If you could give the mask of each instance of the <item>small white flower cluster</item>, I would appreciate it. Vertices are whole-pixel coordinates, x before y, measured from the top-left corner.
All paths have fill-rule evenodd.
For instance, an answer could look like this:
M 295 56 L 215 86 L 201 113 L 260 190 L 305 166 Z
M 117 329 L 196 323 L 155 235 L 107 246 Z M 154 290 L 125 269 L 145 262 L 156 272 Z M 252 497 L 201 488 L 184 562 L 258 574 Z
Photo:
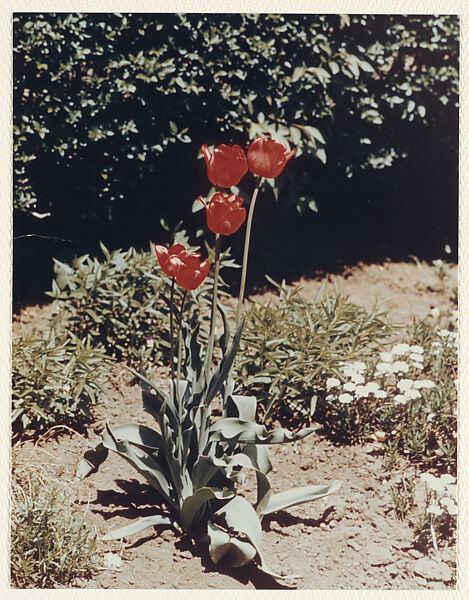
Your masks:
M 373 378 L 379 381 L 365 381 L 365 375 L 367 367 L 364 362 L 358 361 L 340 364 L 340 370 L 345 380 L 343 383 L 338 377 L 329 377 L 326 382 L 326 388 L 329 393 L 326 397 L 326 401 L 331 402 L 337 401 L 342 404 L 350 404 L 355 400 L 372 396 L 377 399 L 387 399 L 390 389 L 397 385 L 397 394 L 393 397 L 396 405 L 405 405 L 410 400 L 416 400 L 422 396 L 421 390 L 437 387 L 433 381 L 417 379 L 417 371 L 423 370 L 424 354 L 423 348 L 418 345 L 410 345 L 406 343 L 398 343 L 389 351 L 380 353 Z M 415 377 L 399 379 L 405 372 L 412 376 L 412 369 Z
M 445 511 L 450 515 L 457 515 L 457 490 L 456 479 L 450 474 L 442 474 L 439 478 L 429 473 L 425 473 L 421 475 L 421 480 L 425 482 L 428 488 L 433 492 L 431 504 L 427 507 L 427 512 L 436 516 L 440 516 Z
M 458 342 L 458 334 L 454 331 L 450 331 L 446 329 L 441 329 L 443 330 L 438 331 L 439 340 L 435 340 L 431 345 L 432 347 L 430 352 L 434 355 L 440 355 L 445 347 L 452 349 L 456 349 Z
M 395 404 L 406 404 L 408 400 L 416 399 L 421 397 L 420 389 L 430 389 L 436 387 L 434 382 L 427 380 L 421 380 L 401 379 L 397 384 L 397 388 L 399 389 L 400 393 L 395 396 L 394 399 Z
M 346 381 L 344 383 L 337 378 L 333 377 L 327 379 L 326 384 L 327 391 L 336 390 L 336 394 L 327 394 L 326 401 L 332 402 L 337 400 L 342 404 L 349 404 L 356 399 L 365 398 L 372 395 L 376 398 L 387 398 L 386 392 L 380 388 L 379 384 L 372 381 L 366 382 L 364 374 L 366 370 L 366 364 L 360 361 L 348 363 L 341 365 L 341 371 Z M 338 394 L 342 390 L 344 391 Z
M 417 345 L 410 345 L 405 343 L 401 343 L 394 346 L 390 352 L 382 352 L 380 355 L 381 362 L 378 363 L 376 367 L 377 372 L 382 375 L 397 374 L 407 373 L 412 368 L 422 370 L 424 357 L 423 356 L 424 351 L 422 347 Z M 402 357 L 406 357 L 408 360 L 402 360 Z

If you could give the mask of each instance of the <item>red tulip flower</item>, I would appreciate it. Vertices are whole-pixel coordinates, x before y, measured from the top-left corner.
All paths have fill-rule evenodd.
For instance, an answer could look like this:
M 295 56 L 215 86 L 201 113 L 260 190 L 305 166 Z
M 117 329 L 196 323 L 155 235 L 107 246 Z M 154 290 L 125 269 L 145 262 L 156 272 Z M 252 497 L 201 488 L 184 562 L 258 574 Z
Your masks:
M 213 185 L 223 188 L 229 188 L 238 183 L 248 170 L 248 166 L 245 154 L 240 145 L 229 146 L 224 144 L 217 146 L 211 155 L 207 145 L 204 144 L 201 148 L 203 154 L 207 165 L 207 172 L 208 178 Z
M 204 204 L 207 215 L 207 222 L 208 228 L 216 234 L 229 235 L 235 233 L 244 222 L 246 217 L 246 210 L 242 207 L 243 199 L 234 194 L 228 195 L 217 191 L 212 197 L 207 207 L 201 196 L 199 196 L 199 200 Z
M 155 245 L 155 250 L 159 264 L 165 274 L 171 277 L 175 277 L 178 266 L 181 264 L 181 260 L 187 255 L 187 251 L 182 244 L 177 244 L 168 249 L 161 245 Z M 197 253 L 199 257 L 201 255 Z
M 287 147 L 284 143 L 271 139 L 261 138 L 257 138 L 250 146 L 247 153 L 247 158 L 250 171 L 256 175 L 268 178 L 275 178 L 281 173 L 287 162 L 291 158 L 296 154 L 296 148 L 289 152 Z
M 181 261 L 176 272 L 176 282 L 186 290 L 195 290 L 204 281 L 208 274 L 210 269 L 210 262 L 207 260 L 200 261 L 200 253 L 189 253 Z
M 177 244 L 168 249 L 161 245 L 155 245 L 155 249 L 158 261 L 164 273 L 171 277 L 175 277 L 177 284 L 187 290 L 194 290 L 204 281 L 210 269 L 210 264 L 208 260 L 200 261 L 200 252 L 188 253 L 185 247 L 181 244 Z

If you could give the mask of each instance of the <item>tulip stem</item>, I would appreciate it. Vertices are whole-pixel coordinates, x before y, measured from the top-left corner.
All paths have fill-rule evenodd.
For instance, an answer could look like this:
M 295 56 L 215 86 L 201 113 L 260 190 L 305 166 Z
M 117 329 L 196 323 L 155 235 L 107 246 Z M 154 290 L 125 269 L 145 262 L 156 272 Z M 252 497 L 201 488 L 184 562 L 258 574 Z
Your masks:
M 175 279 L 173 276 L 171 279 L 170 302 L 170 359 L 171 375 L 171 379 L 174 383 L 174 362 L 175 358 L 174 345 L 174 315 L 173 317 L 174 304 L 173 306 L 174 300 Z
M 222 238 L 217 232 L 215 240 L 215 251 L 214 274 L 213 293 L 211 311 L 211 316 L 209 337 L 207 349 L 206 365 L 206 379 L 208 380 L 212 361 L 214 342 L 215 332 L 216 308 L 218 295 L 218 284 L 219 274 L 220 258 Z
M 176 385 L 176 397 L 179 409 L 179 414 L 181 421 L 181 427 L 182 425 L 182 408 L 180 396 L 179 385 L 181 371 L 182 349 L 182 317 L 183 311 L 188 293 L 185 289 L 183 298 L 181 304 L 179 318 L 178 346 L 177 368 Z
M 248 257 L 252 224 L 253 214 L 258 193 L 263 179 L 260 177 L 257 185 L 252 195 L 247 219 L 245 239 L 240 287 L 236 316 L 236 330 L 239 328 L 241 319 L 241 312 L 244 299 Z

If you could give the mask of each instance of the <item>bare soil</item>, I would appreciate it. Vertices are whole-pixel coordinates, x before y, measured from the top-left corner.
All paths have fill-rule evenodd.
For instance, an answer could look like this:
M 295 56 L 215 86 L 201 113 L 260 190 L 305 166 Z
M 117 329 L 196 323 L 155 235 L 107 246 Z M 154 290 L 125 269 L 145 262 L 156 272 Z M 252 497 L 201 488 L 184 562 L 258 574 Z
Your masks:
M 337 494 L 316 502 L 294 507 L 264 519 L 262 548 L 269 567 L 277 573 L 297 575 L 295 589 L 447 589 L 455 586 L 444 565 L 456 563 L 455 547 L 436 550 L 415 547 L 411 522 L 396 517 L 390 492 L 391 485 L 402 475 L 417 476 L 418 468 L 403 461 L 397 471 L 389 472 L 383 468 L 383 447 L 376 442 L 361 446 L 335 446 L 318 431 L 294 444 L 272 445 L 269 450 L 274 469 L 269 478 L 275 492 L 296 486 L 328 482 L 339 478 L 343 483 Z M 115 365 L 105 386 L 107 393 L 93 411 L 93 421 L 86 430 L 58 428 L 35 440 L 27 440 L 14 446 L 12 459 L 15 469 L 45 470 L 51 478 L 67 485 L 90 525 L 96 528 L 100 537 L 113 528 L 122 526 L 137 518 L 155 513 L 155 498 L 149 486 L 123 459 L 111 453 L 99 472 L 82 481 L 74 477 L 75 468 L 84 451 L 97 443 L 105 422 L 112 424 L 135 422 L 152 425 L 152 420 L 141 408 L 140 389 L 122 365 Z M 98 542 L 99 554 L 114 553 L 122 558 L 121 566 L 114 568 L 100 567 L 93 579 L 76 581 L 75 587 L 89 588 L 234 589 L 281 589 L 280 585 L 251 565 L 238 569 L 227 570 L 212 564 L 205 546 L 194 546 L 191 541 L 170 530 L 158 531 L 148 529 L 126 541 Z M 449 307 L 452 290 L 457 288 L 457 267 L 452 265 L 443 285 L 431 266 L 390 262 L 379 265 L 361 266 L 335 278 L 339 290 L 355 302 L 371 309 L 377 298 L 380 307 L 388 311 L 393 322 L 411 324 L 413 317 L 425 317 L 432 307 Z M 14 317 L 14 331 L 22 326 L 28 331 L 39 333 L 50 315 L 50 305 L 27 308 Z M 304 296 L 314 297 L 322 282 L 314 280 L 299 281 Z M 425 566 L 433 558 L 444 570 L 426 574 Z M 159 368 L 154 375 L 163 386 L 167 380 L 168 371 Z M 266 301 L 272 292 L 251 299 Z

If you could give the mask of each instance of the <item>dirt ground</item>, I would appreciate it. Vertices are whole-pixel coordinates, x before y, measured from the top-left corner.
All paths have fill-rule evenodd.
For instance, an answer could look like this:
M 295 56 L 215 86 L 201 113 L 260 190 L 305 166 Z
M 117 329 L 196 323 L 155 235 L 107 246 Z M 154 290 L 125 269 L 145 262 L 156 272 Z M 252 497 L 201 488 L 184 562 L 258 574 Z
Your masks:
M 337 493 L 321 500 L 285 510 L 264 519 L 262 547 L 268 566 L 279 574 L 296 574 L 296 589 L 368 589 L 419 590 L 454 588 L 450 567 L 456 560 L 455 548 L 426 551 L 413 545 L 413 530 L 407 520 L 397 520 L 389 488 L 401 475 L 417 475 L 416 468 L 402 461 L 398 471 L 388 472 L 382 467 L 383 447 L 375 442 L 362 446 L 335 446 L 317 431 L 297 443 L 270 446 L 269 453 L 275 470 L 268 476 L 275 492 L 295 486 L 324 483 L 339 479 L 344 483 Z M 139 517 L 154 514 L 154 499 L 150 486 L 122 459 L 112 453 L 98 472 L 82 482 L 74 476 L 75 466 L 86 449 L 98 442 L 104 423 L 116 424 L 130 422 L 153 425 L 152 419 L 141 408 L 140 390 L 122 365 L 116 365 L 106 385 L 107 395 L 94 410 L 94 419 L 87 433 L 64 428 L 51 431 L 39 439 L 19 443 L 13 449 L 12 457 L 16 469 L 45 470 L 49 476 L 67 485 L 90 524 L 96 528 L 100 537 L 113 528 L 122 526 Z M 206 547 L 196 546 L 169 530 L 161 532 L 148 529 L 126 541 L 98 542 L 99 554 L 113 553 L 123 559 L 119 567 L 100 567 L 94 579 L 77 581 L 76 587 L 86 588 L 175 589 L 281 589 L 280 585 L 251 565 L 238 569 L 225 570 L 211 563 Z M 433 307 L 450 307 L 450 292 L 457 287 L 457 266 L 451 266 L 443 286 L 434 269 L 428 265 L 389 262 L 379 265 L 360 266 L 334 278 L 340 291 L 356 303 L 372 308 L 377 298 L 380 307 L 388 311 L 393 322 L 410 325 L 413 317 L 425 317 Z M 14 317 L 14 331 L 23 326 L 27 331 L 40 332 L 50 312 L 50 305 L 27 307 Z M 304 296 L 314 297 L 322 282 L 314 280 L 299 281 Z M 159 369 L 155 376 L 164 386 L 168 373 Z M 271 296 L 271 292 L 251 298 L 261 302 Z

